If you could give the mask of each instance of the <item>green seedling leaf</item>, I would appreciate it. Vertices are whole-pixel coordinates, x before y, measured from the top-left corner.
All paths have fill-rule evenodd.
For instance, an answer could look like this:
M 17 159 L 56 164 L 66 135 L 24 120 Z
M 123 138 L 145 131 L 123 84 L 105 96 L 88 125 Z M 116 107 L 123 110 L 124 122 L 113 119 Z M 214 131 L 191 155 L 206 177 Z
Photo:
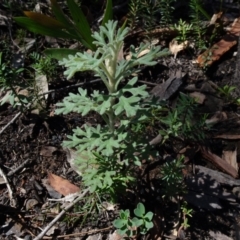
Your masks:
M 148 212 L 144 217 L 146 219 L 150 221 L 151 221 L 153 217 L 153 213 L 152 212 Z
M 127 209 L 128 210 L 123 211 L 125 210 L 121 210 L 120 213 L 120 218 L 123 219 L 128 219 L 130 215 L 130 211 Z
M 67 4 L 69 8 L 71 15 L 76 26 L 77 32 L 78 30 L 78 35 L 82 38 L 81 42 L 87 47 L 93 50 L 96 48 L 92 41 L 94 41 L 92 35 L 91 28 L 83 12 L 79 6 L 73 1 L 75 0 L 67 0 Z
M 127 235 L 128 229 L 126 227 L 122 229 L 119 229 L 117 230 L 119 235 L 124 236 L 126 233 Z
M 145 213 L 145 208 L 143 204 L 142 203 L 138 203 L 137 207 L 138 208 L 134 209 L 134 214 L 138 217 L 139 217 L 143 218 Z
M 67 49 L 63 48 L 59 49 L 50 48 L 52 49 L 48 49 L 44 50 L 44 53 L 48 56 L 55 59 L 60 60 L 64 59 L 62 58 L 66 58 L 70 55 L 74 55 L 78 52 L 80 51 L 76 49 Z
M 102 26 L 106 24 L 110 19 L 111 21 L 113 17 L 113 13 L 112 8 L 113 10 L 112 4 L 112 0 L 107 0 L 106 6 L 103 19 L 102 22 Z
M 154 225 L 153 224 L 150 220 L 150 222 L 146 221 L 145 222 L 145 226 L 148 230 L 152 228 L 153 228 Z
M 74 37 L 66 32 L 62 30 L 59 28 L 55 28 L 43 25 L 37 22 L 36 22 L 32 19 L 25 17 L 17 17 L 13 18 L 19 25 L 25 28 L 30 31 L 35 33 L 53 37 L 60 38 L 69 39 L 73 39 Z
M 122 219 L 116 219 L 116 221 L 115 219 L 113 223 L 114 227 L 115 227 L 120 229 L 124 227 L 126 225 L 127 221 Z
M 137 227 L 141 226 L 142 224 L 143 226 L 144 221 L 141 219 L 139 219 L 135 217 L 135 218 L 132 219 L 133 225 Z

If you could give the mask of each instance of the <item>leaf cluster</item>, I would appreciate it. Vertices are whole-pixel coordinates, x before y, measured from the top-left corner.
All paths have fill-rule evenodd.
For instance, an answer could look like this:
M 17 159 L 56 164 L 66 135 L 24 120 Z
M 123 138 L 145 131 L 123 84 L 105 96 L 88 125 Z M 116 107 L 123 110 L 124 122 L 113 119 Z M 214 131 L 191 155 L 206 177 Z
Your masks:
M 131 238 L 134 234 L 135 236 L 138 230 L 140 234 L 146 234 L 148 230 L 152 228 L 153 226 L 152 220 L 153 216 L 153 212 L 147 212 L 146 214 L 145 207 L 142 203 L 138 203 L 137 207 L 134 210 L 135 217 L 131 219 L 130 216 L 130 212 L 127 208 L 127 210 L 121 210 L 119 214 L 119 218 L 114 221 L 113 224 L 117 229 L 118 233 L 122 236 L 126 235 Z
M 57 65 L 55 61 L 54 63 L 54 60 L 48 56 L 44 57 L 39 54 L 35 52 L 31 54 L 30 53 L 30 57 L 34 60 L 34 62 L 31 66 L 38 74 L 42 74 L 48 76 L 48 77 L 52 77 L 56 72 Z
M 92 167 L 88 168 L 82 172 L 85 183 L 94 191 L 102 191 L 107 190 L 113 192 L 122 187 L 126 187 L 127 183 L 133 180 L 133 174 L 129 173 L 134 165 L 141 166 L 141 159 L 149 159 L 151 148 L 146 140 L 145 136 L 138 136 L 130 131 L 129 127 L 132 122 L 147 118 L 149 109 L 153 105 L 158 108 L 162 108 L 151 101 L 143 101 L 149 96 L 145 85 L 137 86 L 137 77 L 131 77 L 132 73 L 137 72 L 137 67 L 142 64 L 151 66 L 155 64 L 154 58 L 166 54 L 166 51 L 160 51 L 159 47 L 153 48 L 145 55 L 139 57 L 139 53 L 149 46 L 141 44 L 138 50 L 131 46 L 131 60 L 119 59 L 118 58 L 122 50 L 124 40 L 128 29 L 121 28 L 117 29 L 117 22 L 109 21 L 106 25 L 100 27 L 100 31 L 93 34 L 94 44 L 98 47 L 96 51 L 91 53 L 78 53 L 62 60 L 59 63 L 67 68 L 64 74 L 70 79 L 77 71 L 93 71 L 95 75 L 101 78 L 106 87 L 108 93 L 95 90 L 90 96 L 85 89 L 79 88 L 77 94 L 70 93 L 62 102 L 57 104 L 58 108 L 56 114 L 66 114 L 70 112 L 76 112 L 84 116 L 93 111 L 98 113 L 107 124 L 103 126 L 91 126 L 85 125 L 74 130 L 72 135 L 68 136 L 68 140 L 64 141 L 64 146 L 78 149 L 78 153 L 86 155 L 77 159 L 79 166 L 85 166 L 88 160 L 92 162 Z M 124 79 L 129 79 L 123 83 Z
M 170 162 L 166 162 L 162 167 L 161 171 L 162 175 L 162 178 L 165 196 L 170 197 L 175 196 L 184 192 L 184 188 L 183 177 L 182 169 L 184 168 L 183 160 L 184 162 L 184 157 L 182 157 L 178 159 L 174 159 L 174 160 Z

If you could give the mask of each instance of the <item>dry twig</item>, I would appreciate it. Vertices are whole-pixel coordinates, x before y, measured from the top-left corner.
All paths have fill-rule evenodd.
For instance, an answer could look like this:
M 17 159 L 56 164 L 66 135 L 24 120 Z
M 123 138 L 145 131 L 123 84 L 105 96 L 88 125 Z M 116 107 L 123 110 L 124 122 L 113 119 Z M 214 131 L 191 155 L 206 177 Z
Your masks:
M 82 193 L 79 193 L 79 196 L 71 203 L 66 207 L 51 221 L 42 231 L 38 236 L 33 239 L 34 240 L 39 240 L 43 238 L 43 237 L 48 231 L 62 216 L 71 208 L 78 202 L 89 192 L 89 188 L 85 189 Z

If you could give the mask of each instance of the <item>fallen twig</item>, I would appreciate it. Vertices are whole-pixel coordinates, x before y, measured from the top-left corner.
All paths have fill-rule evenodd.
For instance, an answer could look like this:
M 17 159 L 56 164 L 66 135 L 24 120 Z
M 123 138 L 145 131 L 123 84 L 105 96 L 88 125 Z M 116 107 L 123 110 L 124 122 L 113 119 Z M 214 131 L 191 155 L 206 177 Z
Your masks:
M 83 235 L 96 233 L 101 232 L 112 229 L 114 227 L 112 226 L 108 227 L 105 227 L 107 228 L 93 230 L 82 232 L 69 234 L 56 236 L 57 239 L 63 238 L 67 238 L 77 236 L 81 236 Z M 52 237 L 43 237 L 43 239 L 52 239 Z
M 51 221 L 42 231 L 38 236 L 33 239 L 34 240 L 39 240 L 43 238 L 43 237 L 48 231 L 62 216 L 71 208 L 79 201 L 89 192 L 89 188 L 86 189 L 81 193 L 79 195 L 75 200 L 66 207 Z
M 8 127 L 9 126 L 21 115 L 21 112 L 18 112 L 11 121 L 6 124 L 0 131 L 0 134 L 2 134 Z
M 10 205 L 13 207 L 16 207 L 16 202 L 13 197 L 13 192 L 10 185 L 6 175 L 4 173 L 2 169 L 0 167 L 0 175 L 3 177 L 7 187 L 9 194 L 10 201 Z
M 31 159 L 28 159 L 26 160 L 21 164 L 17 167 L 9 172 L 7 175 L 8 177 L 11 176 L 24 167 L 27 163 L 31 161 Z

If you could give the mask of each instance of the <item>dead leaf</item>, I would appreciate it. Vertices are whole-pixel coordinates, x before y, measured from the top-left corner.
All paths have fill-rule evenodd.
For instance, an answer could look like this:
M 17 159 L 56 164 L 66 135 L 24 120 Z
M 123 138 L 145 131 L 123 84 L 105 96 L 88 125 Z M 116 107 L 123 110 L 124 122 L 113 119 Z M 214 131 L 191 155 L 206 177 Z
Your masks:
M 150 51 L 150 47 L 157 44 L 159 41 L 158 39 L 154 39 L 149 43 L 149 47 L 146 49 L 145 49 L 139 53 L 137 57 L 139 58 L 143 56 L 144 55 L 145 55 Z M 132 56 L 131 54 L 130 54 L 126 56 L 126 60 L 130 60 Z M 138 50 L 138 49 L 139 48 L 135 49 Z M 121 57 L 121 56 L 122 55 L 118 56 Z M 121 55 L 121 52 L 120 53 Z
M 174 58 L 176 58 L 178 52 L 179 52 L 185 49 L 189 46 L 189 41 L 187 41 L 187 40 L 182 43 L 178 44 L 178 41 L 175 39 L 173 39 L 169 44 L 169 48 L 170 52 L 174 55 Z
M 53 234 L 54 234 L 55 230 L 58 229 L 56 226 L 54 226 L 50 228 L 46 233 L 47 236 L 49 236 Z
M 57 148 L 52 146 L 43 146 L 40 151 L 40 155 L 46 157 L 51 157 L 56 150 L 57 152 Z
M 19 102 L 19 100 L 18 96 L 22 96 L 26 96 L 26 98 L 29 94 L 27 89 L 16 89 L 16 91 L 18 95 L 16 98 L 15 96 L 14 100 L 17 102 Z
M 218 19 L 220 19 L 223 13 L 224 12 L 221 12 L 217 13 L 213 14 L 213 15 L 210 21 L 209 25 L 214 25 Z
M 24 46 L 19 49 L 20 52 L 25 53 L 33 47 L 36 41 L 36 39 L 28 38 L 24 38 L 24 42 L 25 42 Z M 17 41 L 16 39 L 15 41 Z
M 226 240 L 232 240 L 234 239 L 227 236 L 228 235 L 223 234 L 220 232 L 214 232 L 210 230 L 209 233 L 209 234 L 213 239 Z
M 193 92 L 189 94 L 191 95 L 190 96 L 195 99 L 197 103 L 202 104 L 203 104 L 206 98 L 207 97 L 203 94 L 199 92 Z
M 86 240 L 102 240 L 102 234 L 100 233 L 101 234 L 97 234 L 89 236 Z
M 2 177 L 0 177 L 0 185 L 3 184 L 7 183 L 6 182 L 4 178 Z
M 108 239 L 111 240 L 122 240 L 122 236 L 118 234 L 116 230 L 111 234 L 109 234 Z
M 218 156 L 210 152 L 207 148 L 203 147 L 201 147 L 201 151 L 203 158 L 210 161 L 211 162 L 216 166 L 230 175 L 235 178 L 239 177 L 238 176 L 238 173 L 234 167 L 233 167 Z
M 36 74 L 35 80 L 38 91 L 38 94 L 40 94 L 44 93 L 48 91 L 48 83 L 46 75 L 40 74 Z M 48 94 L 47 94 L 44 95 L 46 100 L 48 98 Z
M 27 211 L 28 210 L 33 209 L 35 205 L 36 206 L 39 202 L 35 199 L 29 199 L 27 200 L 25 206 Z
M 160 84 L 159 84 L 152 89 L 150 93 L 160 100 L 168 100 L 171 96 L 175 94 L 183 83 L 183 79 L 182 81 L 183 76 L 182 76 L 183 74 L 181 70 L 179 70 L 174 73 L 164 82 Z
M 7 15 L 5 11 L 1 10 L 0 13 L 0 26 L 7 26 L 7 24 L 6 24 L 8 20 L 9 19 L 5 16 Z
M 214 61 L 216 61 L 225 53 L 235 45 L 237 44 L 238 37 L 240 34 L 240 18 L 237 18 L 232 25 L 231 29 L 229 31 L 226 35 L 224 35 L 222 39 L 211 47 L 211 48 L 206 50 L 205 52 L 198 56 L 197 60 L 196 60 L 198 64 L 202 67 L 211 65 Z
M 67 180 L 62 178 L 62 177 L 56 175 L 49 172 L 48 175 L 48 180 L 50 185 L 58 192 L 65 196 L 69 195 L 70 194 L 75 193 L 80 191 L 80 188 L 75 185 L 71 183 Z
M 8 236 L 13 235 L 13 234 L 17 236 L 18 237 L 19 237 L 25 232 L 23 227 L 21 223 L 17 223 L 17 222 L 12 221 L 10 222 L 9 223 L 10 230 L 8 227 L 9 230 L 5 233 L 7 237 Z
M 235 149 L 233 151 L 229 150 L 224 150 L 222 153 L 222 159 L 223 159 L 228 163 L 234 168 L 235 168 L 238 173 L 237 153 L 237 147 L 235 147 Z
M 101 203 L 103 204 L 102 205 L 106 210 L 110 211 L 114 211 L 116 206 L 116 205 L 105 201 Z
M 46 211 L 53 214 L 57 214 L 55 215 L 59 214 L 60 210 L 60 206 L 58 204 L 56 205 L 53 204 L 49 201 L 46 202 L 42 205 L 41 210 L 42 212 L 46 212 Z
M 227 114 L 224 112 L 219 112 L 219 111 L 215 113 L 211 118 L 206 120 L 205 123 L 208 124 L 215 124 L 219 122 L 223 121 L 227 119 Z

